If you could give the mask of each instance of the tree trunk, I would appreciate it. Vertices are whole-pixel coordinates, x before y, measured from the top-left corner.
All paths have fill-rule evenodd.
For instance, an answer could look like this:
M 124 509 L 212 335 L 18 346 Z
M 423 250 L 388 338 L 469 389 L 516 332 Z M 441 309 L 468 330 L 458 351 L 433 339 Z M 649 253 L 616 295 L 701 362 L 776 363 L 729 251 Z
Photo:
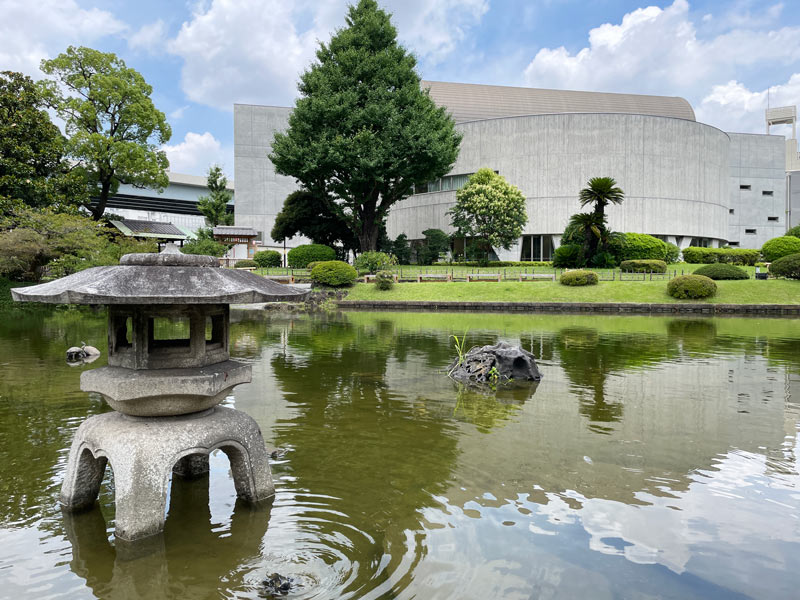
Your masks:
M 91 213 L 94 220 L 97 221 L 103 216 L 108 200 L 110 193 L 111 181 L 104 181 L 102 184 L 101 190 L 97 205 L 90 208 Z
M 380 229 L 378 221 L 376 217 L 376 201 L 365 202 L 361 216 L 361 229 L 358 236 L 361 252 L 373 251 L 377 251 L 377 245 Z

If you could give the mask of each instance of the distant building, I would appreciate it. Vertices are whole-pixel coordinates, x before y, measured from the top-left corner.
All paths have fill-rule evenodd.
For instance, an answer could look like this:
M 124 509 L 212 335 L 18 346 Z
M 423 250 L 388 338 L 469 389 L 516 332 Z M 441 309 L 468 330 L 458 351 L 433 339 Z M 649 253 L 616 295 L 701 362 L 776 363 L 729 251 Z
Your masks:
M 435 103 L 448 109 L 463 136 L 459 157 L 449 175 L 417 187 L 415 194 L 391 207 L 386 228 L 391 239 L 404 232 L 410 240 L 422 239 L 422 231 L 431 227 L 453 232 L 447 211 L 454 206 L 456 190 L 465 184 L 468 176 L 483 166 L 495 170 L 520 189 L 526 198 L 528 222 L 520 239 L 508 252 L 496 248 L 497 257 L 506 260 L 545 260 L 551 257 L 570 216 L 579 211 L 578 192 L 592 176 L 613 176 L 626 194 L 624 204 L 606 208 L 610 226 L 615 231 L 649 233 L 684 248 L 691 245 L 758 248 L 767 240 L 785 233 L 790 215 L 800 222 L 800 170 L 787 202 L 786 140 L 782 135 L 728 133 L 697 121 L 691 105 L 682 98 L 672 97 L 522 88 L 424 81 Z M 263 245 L 281 246 L 270 239 L 270 230 L 286 196 L 297 188 L 294 179 L 278 175 L 267 157 L 274 134 L 287 128 L 291 108 L 235 104 L 234 108 L 235 179 L 237 183 L 236 224 L 260 231 Z M 293 239 L 287 245 L 294 246 L 305 241 Z
M 124 236 L 141 239 L 151 239 L 156 241 L 160 246 L 165 243 L 172 242 L 182 246 L 185 241 L 191 237 L 191 232 L 186 231 L 168 222 L 136 220 L 110 220 L 111 224 L 119 230 Z

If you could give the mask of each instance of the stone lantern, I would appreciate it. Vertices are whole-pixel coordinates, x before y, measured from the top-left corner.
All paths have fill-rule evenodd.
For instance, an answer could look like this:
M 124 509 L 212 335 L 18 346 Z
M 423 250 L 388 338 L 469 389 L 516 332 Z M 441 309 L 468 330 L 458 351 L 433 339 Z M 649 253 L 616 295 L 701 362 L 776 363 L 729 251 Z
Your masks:
M 251 381 L 251 366 L 229 359 L 229 304 L 300 300 L 308 293 L 247 272 L 220 268 L 215 257 L 183 254 L 171 243 L 159 254 L 130 254 L 122 257 L 119 266 L 96 267 L 45 284 L 12 290 L 14 300 L 46 303 L 108 305 L 108 366 L 82 373 L 81 390 L 100 393 L 114 411 L 88 418 L 78 429 L 71 448 L 60 500 L 66 510 L 75 511 L 94 505 L 107 463 L 111 464 L 115 477 L 116 537 L 131 541 L 163 531 L 170 472 L 192 477 L 208 472 L 208 454 L 219 447 L 229 456 L 237 496 L 253 503 L 270 497 L 275 493 L 263 438 L 255 421 L 243 412 L 219 405 L 234 386 Z

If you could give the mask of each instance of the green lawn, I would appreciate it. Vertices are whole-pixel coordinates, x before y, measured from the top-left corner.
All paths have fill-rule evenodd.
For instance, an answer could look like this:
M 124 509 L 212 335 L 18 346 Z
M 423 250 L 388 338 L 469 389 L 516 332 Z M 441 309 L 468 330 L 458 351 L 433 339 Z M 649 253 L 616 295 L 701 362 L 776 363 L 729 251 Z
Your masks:
M 716 296 L 703 300 L 676 300 L 666 294 L 667 281 L 601 281 L 596 286 L 571 287 L 547 281 L 531 282 L 475 282 L 471 283 L 449 282 L 400 283 L 388 291 L 380 291 L 372 284 L 355 284 L 345 300 L 427 301 L 562 302 L 598 303 L 609 302 L 650 303 L 686 303 L 703 302 L 733 304 L 800 304 L 800 281 L 780 280 L 717 281 L 718 289 Z

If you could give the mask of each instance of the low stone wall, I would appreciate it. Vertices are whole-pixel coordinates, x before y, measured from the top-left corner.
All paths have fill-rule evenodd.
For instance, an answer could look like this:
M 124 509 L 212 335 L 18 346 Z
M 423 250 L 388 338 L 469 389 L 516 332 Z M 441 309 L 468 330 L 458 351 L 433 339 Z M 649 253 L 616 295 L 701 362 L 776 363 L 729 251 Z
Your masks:
M 463 302 L 441 301 L 340 301 L 336 304 L 342 309 L 407 311 L 412 310 L 437 311 L 505 312 L 560 313 L 644 314 L 672 315 L 698 314 L 712 316 L 783 316 L 800 317 L 800 305 L 756 304 L 748 305 L 696 303 L 583 303 L 549 302 L 538 303 L 518 302 Z

